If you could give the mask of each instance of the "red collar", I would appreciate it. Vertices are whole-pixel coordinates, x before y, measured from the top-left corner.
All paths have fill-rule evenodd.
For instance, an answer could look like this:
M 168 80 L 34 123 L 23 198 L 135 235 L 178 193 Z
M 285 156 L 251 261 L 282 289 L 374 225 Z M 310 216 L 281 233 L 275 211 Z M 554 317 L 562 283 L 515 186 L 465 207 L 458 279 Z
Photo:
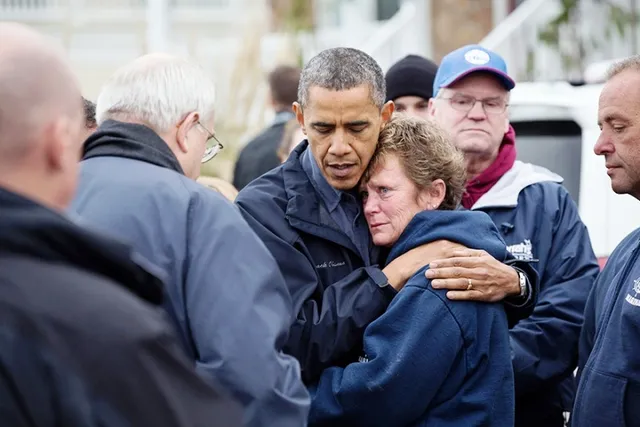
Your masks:
M 462 199 L 462 205 L 469 210 L 477 201 L 481 197 L 489 191 L 505 173 L 513 167 L 516 159 L 515 132 L 512 126 L 510 126 L 506 134 L 505 134 L 497 157 L 490 166 L 474 179 L 467 182 L 466 189 Z

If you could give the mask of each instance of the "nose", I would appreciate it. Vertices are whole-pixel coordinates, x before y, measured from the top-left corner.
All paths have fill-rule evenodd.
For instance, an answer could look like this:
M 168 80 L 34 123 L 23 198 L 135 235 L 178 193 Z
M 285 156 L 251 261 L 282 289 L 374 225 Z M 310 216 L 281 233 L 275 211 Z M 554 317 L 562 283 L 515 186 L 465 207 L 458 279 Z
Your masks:
M 371 216 L 379 212 L 377 199 L 375 194 L 369 194 L 366 198 L 363 204 L 363 208 L 365 217 L 369 223 Z
M 486 119 L 486 113 L 485 113 L 482 101 L 478 100 L 476 100 L 476 101 L 472 107 L 467 114 L 468 118 L 472 119 L 473 120 L 481 120 Z
M 612 143 L 608 134 L 605 130 L 602 130 L 594 146 L 594 153 L 597 155 L 604 155 L 610 153 L 614 151 Z
M 348 140 L 348 137 L 343 130 L 338 130 L 334 133 L 328 152 L 332 155 L 338 157 L 343 157 L 350 153 L 351 149 L 351 146 Z

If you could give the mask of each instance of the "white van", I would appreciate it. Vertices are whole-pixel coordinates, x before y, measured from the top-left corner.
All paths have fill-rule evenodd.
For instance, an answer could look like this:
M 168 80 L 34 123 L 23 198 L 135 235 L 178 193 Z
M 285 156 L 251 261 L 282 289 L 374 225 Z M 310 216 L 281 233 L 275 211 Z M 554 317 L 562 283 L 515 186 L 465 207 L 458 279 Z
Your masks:
M 603 157 L 594 155 L 593 148 L 600 133 L 597 123 L 597 107 L 602 84 L 588 84 L 576 87 L 566 82 L 518 83 L 511 93 L 510 108 L 511 122 L 516 132 L 518 159 L 543 166 L 565 178 L 564 184 L 578 206 L 580 215 L 588 229 L 594 250 L 602 266 L 613 250 L 627 234 L 640 226 L 640 201 L 628 195 L 617 195 L 612 190 Z

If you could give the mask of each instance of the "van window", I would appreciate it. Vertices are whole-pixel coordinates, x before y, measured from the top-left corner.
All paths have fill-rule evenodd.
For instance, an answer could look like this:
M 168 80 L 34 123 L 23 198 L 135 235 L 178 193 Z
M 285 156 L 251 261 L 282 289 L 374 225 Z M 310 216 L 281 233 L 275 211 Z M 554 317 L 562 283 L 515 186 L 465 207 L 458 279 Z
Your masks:
M 530 121 L 510 122 L 516 131 L 517 158 L 522 161 L 542 166 L 563 177 L 565 187 L 575 202 L 579 206 L 582 145 L 582 134 L 580 126 L 575 122 L 571 120 L 550 121 Z

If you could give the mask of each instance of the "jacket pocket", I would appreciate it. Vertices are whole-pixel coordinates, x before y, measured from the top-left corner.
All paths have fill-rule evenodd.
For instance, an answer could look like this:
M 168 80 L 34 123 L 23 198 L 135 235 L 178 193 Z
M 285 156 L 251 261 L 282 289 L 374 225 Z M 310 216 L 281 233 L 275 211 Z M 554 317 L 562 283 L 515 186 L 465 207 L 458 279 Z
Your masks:
M 626 379 L 599 372 L 590 368 L 585 368 L 582 375 L 578 399 L 572 415 L 571 427 L 625 427 L 624 416 L 625 392 L 627 384 Z

